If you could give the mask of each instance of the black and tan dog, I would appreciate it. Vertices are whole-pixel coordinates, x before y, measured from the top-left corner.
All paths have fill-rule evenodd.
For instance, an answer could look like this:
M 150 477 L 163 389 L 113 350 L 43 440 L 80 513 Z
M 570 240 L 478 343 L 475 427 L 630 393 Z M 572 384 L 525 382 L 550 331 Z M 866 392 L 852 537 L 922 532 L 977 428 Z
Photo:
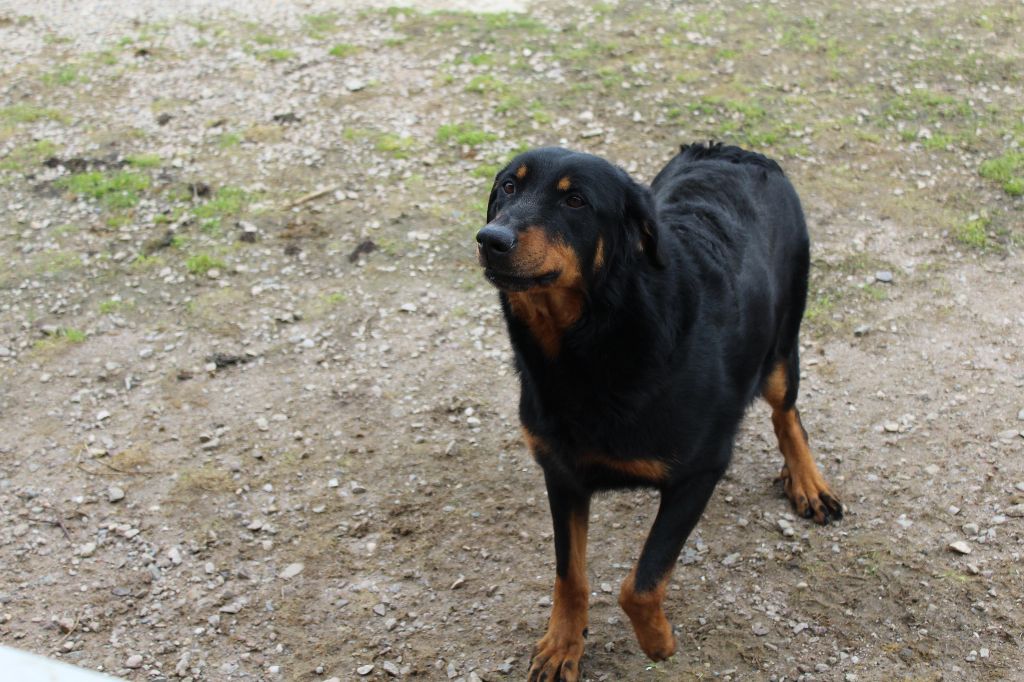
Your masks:
M 772 420 L 784 461 L 780 477 L 796 512 L 821 524 L 842 517 L 842 506 L 814 464 L 795 404 L 799 388 L 798 334 L 806 298 L 809 262 L 808 234 L 797 194 L 776 163 L 762 155 L 729 146 L 688 145 L 645 188 L 602 158 L 557 148 L 539 148 L 520 155 L 498 174 L 488 202 L 487 224 L 477 235 L 479 259 L 487 279 L 498 288 L 521 382 L 520 415 L 525 438 L 544 475 L 553 520 L 556 566 L 553 607 L 547 632 L 536 647 L 528 679 L 577 681 L 588 623 L 588 582 L 585 564 L 590 495 L 598 490 L 648 485 L 660 490 L 660 507 L 636 565 L 621 587 L 619 602 L 631 620 L 641 648 L 654 661 L 674 654 L 674 638 L 662 604 L 670 574 L 683 546 L 730 461 L 735 434 L 746 409 L 760 393 L 772 407 Z

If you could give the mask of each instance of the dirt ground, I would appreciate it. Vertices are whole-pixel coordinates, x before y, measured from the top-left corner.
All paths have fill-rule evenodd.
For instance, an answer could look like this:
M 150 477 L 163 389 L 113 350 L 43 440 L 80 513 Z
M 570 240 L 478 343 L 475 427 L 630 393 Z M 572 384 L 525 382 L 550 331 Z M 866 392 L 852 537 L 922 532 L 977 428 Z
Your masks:
M 595 499 L 590 539 L 591 627 L 583 668 L 587 680 L 1010 680 L 1021 675 L 1024 509 L 1024 6 L 1019 2 L 671 2 L 531 2 L 526 13 L 454 13 L 308 2 L 257 2 L 242 16 L 225 3 L 24 3 L 0 1 L 0 603 L 0 642 L 134 680 L 524 679 L 532 646 L 545 630 L 554 571 L 550 524 L 542 481 L 517 432 L 517 385 L 495 294 L 476 269 L 473 240 L 494 171 L 520 148 L 556 143 L 602 154 L 648 182 L 681 142 L 715 138 L 763 150 L 780 161 L 803 196 L 813 238 L 813 274 L 803 341 L 802 415 L 823 470 L 849 508 L 842 523 L 822 528 L 794 518 L 773 479 L 781 464 L 765 407 L 754 405 L 737 442 L 734 462 L 680 559 L 666 606 L 681 646 L 673 660 L 653 666 L 641 653 L 615 599 L 653 517 L 657 496 L 642 490 Z

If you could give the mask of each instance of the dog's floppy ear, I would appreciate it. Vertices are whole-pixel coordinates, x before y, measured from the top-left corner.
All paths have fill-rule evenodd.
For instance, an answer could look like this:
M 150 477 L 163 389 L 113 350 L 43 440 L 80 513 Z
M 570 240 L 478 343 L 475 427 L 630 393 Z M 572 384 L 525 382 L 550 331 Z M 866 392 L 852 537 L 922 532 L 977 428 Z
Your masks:
M 659 231 L 653 198 L 649 189 L 628 178 L 628 188 L 625 202 L 624 215 L 627 226 L 631 234 L 638 234 L 640 247 L 653 266 L 660 269 L 666 267 L 659 251 Z

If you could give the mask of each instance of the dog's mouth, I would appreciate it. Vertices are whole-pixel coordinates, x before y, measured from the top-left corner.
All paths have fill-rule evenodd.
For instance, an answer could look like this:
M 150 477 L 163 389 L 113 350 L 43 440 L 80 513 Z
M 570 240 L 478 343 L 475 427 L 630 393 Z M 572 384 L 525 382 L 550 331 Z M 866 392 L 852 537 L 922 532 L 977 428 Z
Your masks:
M 487 279 L 500 290 L 507 291 L 523 291 L 547 285 L 555 281 L 561 273 L 557 270 L 537 276 L 525 276 L 504 272 L 489 267 L 484 269 L 484 274 Z

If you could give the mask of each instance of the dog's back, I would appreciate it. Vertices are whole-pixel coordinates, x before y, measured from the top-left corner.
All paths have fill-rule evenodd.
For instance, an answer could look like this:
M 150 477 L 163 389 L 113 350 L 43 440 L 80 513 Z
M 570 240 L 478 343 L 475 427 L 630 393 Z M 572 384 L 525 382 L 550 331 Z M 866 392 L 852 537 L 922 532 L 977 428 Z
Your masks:
M 806 296 L 809 261 L 809 238 L 798 195 L 777 163 L 763 155 L 732 146 L 694 144 L 684 146 L 656 177 L 651 186 L 662 230 L 679 241 L 688 267 L 696 267 L 714 317 L 740 332 L 729 337 L 742 343 L 745 352 L 733 355 L 743 359 L 733 370 L 738 378 L 758 375 L 758 362 L 788 356 L 796 340 Z M 748 401 L 756 395 L 756 386 L 748 387 Z M 759 357 L 750 351 L 762 347 L 765 355 Z

